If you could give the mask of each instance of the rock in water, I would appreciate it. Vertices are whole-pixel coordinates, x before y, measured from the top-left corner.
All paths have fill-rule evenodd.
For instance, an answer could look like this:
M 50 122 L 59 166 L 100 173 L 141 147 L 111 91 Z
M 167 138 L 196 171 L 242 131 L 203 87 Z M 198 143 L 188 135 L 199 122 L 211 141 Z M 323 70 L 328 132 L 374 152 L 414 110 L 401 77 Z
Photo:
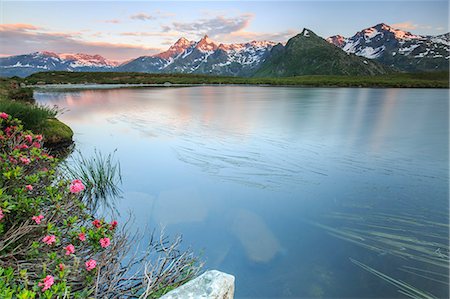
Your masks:
M 161 299 L 201 299 L 234 299 L 234 281 L 235 279 L 233 275 L 228 274 L 215 270 L 210 270 L 185 284 L 161 297 Z

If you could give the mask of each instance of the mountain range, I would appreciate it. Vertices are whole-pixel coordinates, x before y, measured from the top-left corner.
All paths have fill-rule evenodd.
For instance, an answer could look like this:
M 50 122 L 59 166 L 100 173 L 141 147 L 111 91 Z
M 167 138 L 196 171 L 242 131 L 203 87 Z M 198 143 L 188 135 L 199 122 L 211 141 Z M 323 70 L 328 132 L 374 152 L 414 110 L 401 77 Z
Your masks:
M 324 39 L 318 36 L 312 30 L 305 29 L 299 34 L 289 39 L 285 44 L 268 41 L 253 41 L 245 43 L 228 44 L 216 43 L 206 36 L 198 41 L 190 41 L 182 37 L 167 50 L 158 54 L 139 57 L 120 64 L 106 59 L 99 55 L 77 54 L 58 54 L 47 51 L 0 58 L 0 76 L 17 76 L 24 77 L 36 72 L 45 71 L 111 71 L 161 73 L 189 73 L 234 76 L 270 76 L 321 75 L 373 75 L 396 71 L 425 71 L 448 70 L 450 37 L 450 33 L 434 36 L 423 36 L 400 30 L 383 23 L 364 29 L 349 37 L 337 35 Z

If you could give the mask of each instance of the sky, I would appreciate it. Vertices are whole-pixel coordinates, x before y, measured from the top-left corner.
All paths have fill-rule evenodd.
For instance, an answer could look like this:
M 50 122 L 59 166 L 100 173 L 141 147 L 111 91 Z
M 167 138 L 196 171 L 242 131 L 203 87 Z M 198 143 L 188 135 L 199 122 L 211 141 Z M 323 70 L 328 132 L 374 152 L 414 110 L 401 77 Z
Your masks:
M 165 50 L 179 38 L 184 37 L 190 40 L 199 40 L 205 33 L 216 43 L 234 43 L 255 40 L 269 40 L 277 42 L 285 42 L 304 28 L 308 28 L 324 38 L 338 34 L 348 37 L 363 29 L 383 22 L 396 28 L 424 35 L 435 35 L 449 32 L 449 6 L 447 0 L 411 1 L 364 0 L 344 1 L 330 0 L 324 1 L 187 1 L 36 1 L 0 0 L 0 56 L 24 54 L 39 51 L 50 51 L 58 53 L 76 53 L 99 54 L 111 60 L 124 61 L 144 55 L 152 55 Z

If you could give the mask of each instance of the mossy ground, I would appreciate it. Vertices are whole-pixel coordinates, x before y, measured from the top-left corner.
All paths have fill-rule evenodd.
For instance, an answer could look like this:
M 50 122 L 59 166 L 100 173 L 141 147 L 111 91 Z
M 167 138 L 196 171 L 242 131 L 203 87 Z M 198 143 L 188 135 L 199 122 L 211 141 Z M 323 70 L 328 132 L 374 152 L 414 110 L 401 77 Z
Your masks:
M 42 128 L 41 133 L 44 137 L 44 142 L 46 146 L 61 146 L 70 145 L 73 141 L 73 132 L 71 128 L 57 119 L 56 118 L 50 119 L 52 118 L 46 120 Z

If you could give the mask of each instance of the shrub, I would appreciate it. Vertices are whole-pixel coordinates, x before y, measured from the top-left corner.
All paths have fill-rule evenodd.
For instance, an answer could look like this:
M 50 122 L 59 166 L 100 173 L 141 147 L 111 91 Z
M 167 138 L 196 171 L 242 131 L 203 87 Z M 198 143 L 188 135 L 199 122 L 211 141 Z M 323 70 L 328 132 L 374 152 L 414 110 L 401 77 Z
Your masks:
M 172 243 L 162 236 L 151 240 L 143 255 L 130 256 L 129 251 L 138 237 L 129 237 L 124 225 L 120 231 L 115 220 L 110 221 L 94 216 L 93 212 L 83 203 L 84 193 L 89 191 L 81 179 L 64 179 L 65 175 L 58 174 L 58 160 L 47 153 L 42 147 L 42 136 L 33 134 L 23 129 L 21 122 L 2 111 L 0 115 L 0 298 L 120 298 L 153 297 L 185 282 L 197 274 L 201 266 L 190 250 L 184 252 L 178 249 L 181 238 Z
M 34 103 L 33 93 L 33 89 L 31 88 L 12 88 L 8 90 L 8 95 L 7 95 L 10 100 L 19 101 L 23 102 Z

